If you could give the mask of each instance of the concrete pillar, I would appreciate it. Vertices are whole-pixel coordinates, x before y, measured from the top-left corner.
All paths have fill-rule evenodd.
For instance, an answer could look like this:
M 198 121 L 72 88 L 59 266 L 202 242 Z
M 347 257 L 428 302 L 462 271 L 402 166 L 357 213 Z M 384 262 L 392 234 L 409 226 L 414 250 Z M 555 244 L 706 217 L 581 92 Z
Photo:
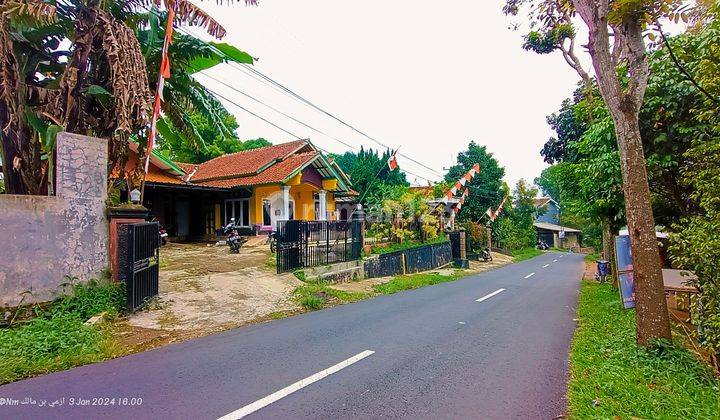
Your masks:
M 282 186 L 282 213 L 280 217 L 281 220 L 288 220 L 290 212 L 290 186 Z
M 492 238 L 491 236 L 492 232 L 491 227 L 489 222 L 486 227 L 487 243 L 486 245 L 488 249 L 492 250 Z
M 318 193 L 319 205 L 319 213 L 320 214 L 316 215 L 317 220 L 327 220 L 327 212 L 326 191 L 321 189 Z

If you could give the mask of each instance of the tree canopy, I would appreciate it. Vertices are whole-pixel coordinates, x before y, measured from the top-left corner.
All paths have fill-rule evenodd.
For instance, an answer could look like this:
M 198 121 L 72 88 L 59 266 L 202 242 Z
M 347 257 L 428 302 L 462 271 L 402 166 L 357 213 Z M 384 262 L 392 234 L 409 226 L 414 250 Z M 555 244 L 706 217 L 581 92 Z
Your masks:
M 483 218 L 488 207 L 495 209 L 506 195 L 507 191 L 502 180 L 505 174 L 505 170 L 499 163 L 492 153 L 487 152 L 487 146 L 481 146 L 474 141 L 470 141 L 467 150 L 460 152 L 457 157 L 457 164 L 452 166 L 445 176 L 445 181 L 451 185 L 468 172 L 477 162 L 480 166 L 480 171 L 468 185 L 469 191 L 469 197 L 458 216 L 460 220 L 478 221 Z
M 409 186 L 405 173 L 398 168 L 390 170 L 387 162 L 391 155 L 390 151 L 386 150 L 382 154 L 372 148 L 366 149 L 361 146 L 359 152 L 346 152 L 341 155 L 330 155 L 350 178 L 353 187 L 360 195 L 361 203 L 365 205 L 379 204 L 387 197 L 388 189 L 397 186 Z

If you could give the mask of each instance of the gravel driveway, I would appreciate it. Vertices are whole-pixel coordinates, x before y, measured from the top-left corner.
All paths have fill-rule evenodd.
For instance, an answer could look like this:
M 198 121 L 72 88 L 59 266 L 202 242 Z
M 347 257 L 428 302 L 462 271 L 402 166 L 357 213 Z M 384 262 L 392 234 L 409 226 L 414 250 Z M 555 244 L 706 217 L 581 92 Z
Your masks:
M 147 310 L 141 311 L 131 316 L 127 321 L 132 326 L 155 329 L 193 331 L 207 333 L 243 325 L 257 319 L 270 316 L 274 313 L 298 309 L 297 304 L 291 300 L 292 292 L 301 282 L 291 274 L 278 275 L 269 263 L 270 253 L 264 241 L 252 240 L 241 248 L 240 254 L 231 254 L 226 246 L 216 246 L 203 243 L 185 244 L 169 244 L 161 248 L 160 299 Z

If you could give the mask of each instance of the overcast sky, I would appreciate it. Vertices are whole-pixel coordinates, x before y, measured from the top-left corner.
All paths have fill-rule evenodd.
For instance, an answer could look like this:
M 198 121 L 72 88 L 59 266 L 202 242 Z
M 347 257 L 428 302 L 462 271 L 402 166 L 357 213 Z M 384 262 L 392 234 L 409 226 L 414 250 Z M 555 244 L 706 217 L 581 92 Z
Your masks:
M 486 146 L 506 169 L 506 181 L 512 185 L 521 177 L 531 181 L 545 166 L 538 151 L 551 134 L 544 117 L 558 109 L 561 101 L 572 93 L 578 78 L 558 54 L 541 56 L 522 50 L 521 34 L 507 29 L 512 21 L 501 13 L 502 1 L 456 0 L 452 2 L 397 0 L 390 1 L 292 0 L 261 0 L 259 7 L 245 7 L 241 1 L 229 6 L 219 6 L 211 2 L 198 3 L 229 30 L 225 41 L 259 58 L 255 68 L 382 142 L 442 173 L 471 139 Z M 373 142 L 228 65 L 220 65 L 209 73 L 324 132 L 356 146 L 377 147 Z M 230 99 L 297 135 L 310 138 L 316 145 L 333 152 L 343 152 L 348 148 L 260 105 L 232 90 L 200 75 L 199 80 Z M 228 109 L 237 116 L 241 139 L 264 137 L 274 143 L 289 141 L 292 137 L 225 101 Z M 440 176 L 400 156 L 400 167 L 426 178 L 437 180 Z M 428 183 L 423 178 L 407 175 L 410 181 L 419 184 Z

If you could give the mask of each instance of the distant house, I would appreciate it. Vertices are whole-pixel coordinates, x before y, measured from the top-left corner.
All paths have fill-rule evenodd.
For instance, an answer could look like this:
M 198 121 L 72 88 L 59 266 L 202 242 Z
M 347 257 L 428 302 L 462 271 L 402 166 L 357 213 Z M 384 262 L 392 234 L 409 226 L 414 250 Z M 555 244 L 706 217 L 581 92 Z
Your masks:
M 290 219 L 309 220 L 331 220 L 341 218 L 336 212 L 336 199 L 356 194 L 350 187 L 350 181 L 337 164 L 327 158 L 306 139 L 221 156 L 200 164 L 173 162 L 157 153 L 151 154 L 151 163 L 146 179 L 145 195 L 143 203 L 168 230 L 170 236 L 179 239 L 208 239 L 213 237 L 217 229 L 235 219 L 235 223 L 247 234 L 270 231 L 276 228 L 277 221 Z M 133 170 L 138 163 L 137 145 L 131 142 L 131 155 L 126 169 Z
M 544 197 L 535 199 L 536 217 L 534 224 L 537 234 L 538 240 L 542 241 L 551 246 L 559 248 L 572 248 L 582 246 L 582 232 L 576 229 L 567 227 L 561 225 L 560 205 L 554 200 L 548 197 Z

